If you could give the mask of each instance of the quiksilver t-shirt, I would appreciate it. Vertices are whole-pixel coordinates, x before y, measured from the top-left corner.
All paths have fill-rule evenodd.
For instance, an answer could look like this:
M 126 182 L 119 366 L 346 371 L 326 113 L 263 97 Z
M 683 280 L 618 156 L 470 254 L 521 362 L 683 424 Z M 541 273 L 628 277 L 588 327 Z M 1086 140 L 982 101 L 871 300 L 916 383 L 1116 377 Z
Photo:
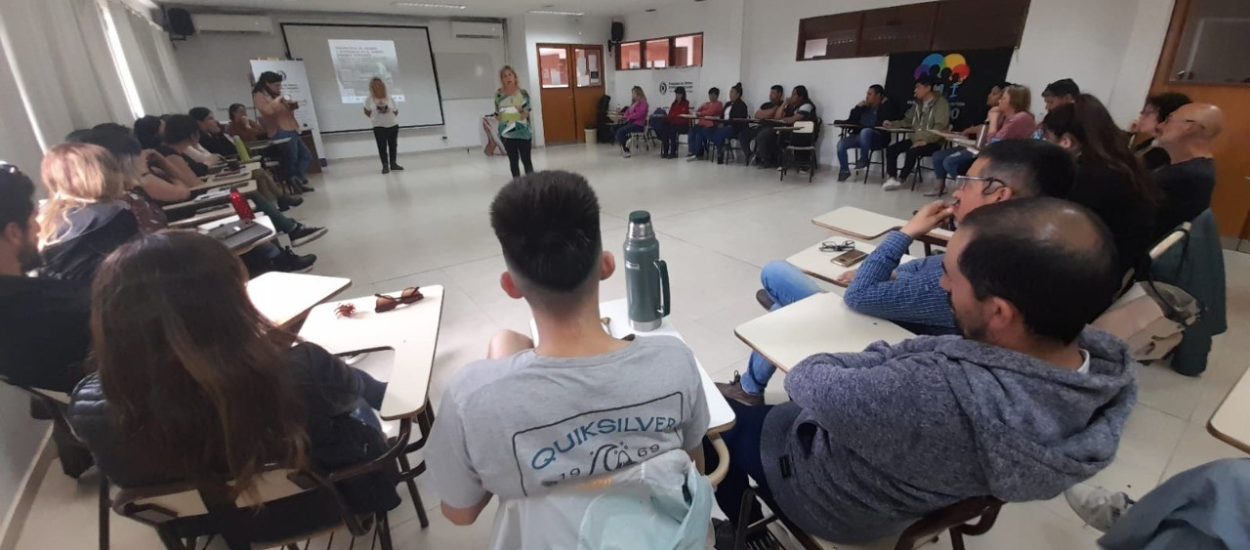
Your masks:
M 710 422 L 697 364 L 688 347 L 675 337 L 656 336 L 639 338 L 623 349 L 609 354 L 580 358 L 548 358 L 529 350 L 505 359 L 477 361 L 458 372 L 446 390 L 425 453 L 435 490 L 446 504 L 462 509 L 476 504 L 490 492 L 504 499 L 543 495 L 564 482 L 576 483 L 625 468 L 671 450 L 691 450 L 699 447 Z

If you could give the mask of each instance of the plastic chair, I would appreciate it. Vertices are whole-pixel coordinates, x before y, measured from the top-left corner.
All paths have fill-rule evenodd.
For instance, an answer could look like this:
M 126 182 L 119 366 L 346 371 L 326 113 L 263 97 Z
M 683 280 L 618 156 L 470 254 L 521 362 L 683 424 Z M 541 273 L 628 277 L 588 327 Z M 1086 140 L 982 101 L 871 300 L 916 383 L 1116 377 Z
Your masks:
M 372 533 L 383 550 L 391 550 L 392 544 L 386 512 L 360 515 L 352 512 L 336 484 L 363 476 L 393 471 L 394 464 L 407 446 L 412 422 L 404 418 L 399 425 L 399 435 L 391 441 L 391 447 L 382 455 L 368 462 L 329 472 L 320 472 L 278 466 L 261 473 L 254 492 L 258 499 L 246 494 L 231 498 L 231 480 L 225 479 L 197 484 L 183 483 L 120 490 L 113 498 L 113 508 L 118 514 L 153 527 L 168 550 L 189 550 L 195 548 L 196 538 L 220 535 L 231 550 L 250 550 L 253 544 L 263 547 L 280 546 L 298 549 L 297 543 L 345 526 L 354 538 Z
M 931 513 L 909 525 L 899 536 L 893 550 L 912 550 L 923 543 L 934 541 L 944 531 L 949 531 L 953 550 L 965 550 L 963 535 L 978 536 L 987 533 L 993 526 L 1004 502 L 991 496 L 979 496 L 966 499 Z M 745 550 L 747 537 L 765 532 L 768 524 L 779 520 L 801 545 L 807 550 L 824 550 L 838 547 L 832 543 L 818 539 L 804 532 L 776 511 L 773 515 L 751 523 L 742 522 L 736 529 L 733 550 Z M 749 517 L 753 502 L 758 496 L 772 511 L 780 510 L 775 502 L 767 496 L 756 491 L 754 487 L 749 487 L 743 496 L 739 517 Z
M 817 141 L 819 134 L 820 120 L 812 121 L 797 121 L 794 125 L 797 129 L 792 132 L 791 143 L 784 148 L 782 156 L 782 168 L 779 179 L 783 181 L 791 166 L 797 162 L 797 153 L 803 152 L 807 154 L 807 162 L 805 166 L 799 167 L 808 169 L 809 183 L 813 180 L 814 174 L 818 165 L 818 146 Z M 797 146 L 796 142 L 805 143 Z

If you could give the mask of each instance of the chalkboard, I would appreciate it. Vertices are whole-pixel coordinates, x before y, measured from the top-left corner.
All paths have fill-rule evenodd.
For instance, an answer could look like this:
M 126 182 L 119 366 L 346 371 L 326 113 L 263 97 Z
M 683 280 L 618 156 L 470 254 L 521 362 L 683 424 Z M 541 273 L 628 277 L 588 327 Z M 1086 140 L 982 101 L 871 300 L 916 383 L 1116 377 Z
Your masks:
M 493 98 L 495 90 L 499 87 L 498 72 L 501 67 L 495 66 L 489 53 L 461 53 L 435 52 L 438 79 L 443 99 Z

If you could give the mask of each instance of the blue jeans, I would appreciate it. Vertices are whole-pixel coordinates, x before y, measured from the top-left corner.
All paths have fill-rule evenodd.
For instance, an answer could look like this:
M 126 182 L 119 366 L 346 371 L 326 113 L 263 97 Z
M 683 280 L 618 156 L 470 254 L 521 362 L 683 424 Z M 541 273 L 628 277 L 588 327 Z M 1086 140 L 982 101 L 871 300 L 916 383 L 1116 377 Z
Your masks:
M 783 261 L 773 261 L 764 267 L 761 274 L 761 279 L 764 289 L 774 301 L 773 311 L 802 300 L 822 291 L 811 278 L 790 263 Z M 750 358 L 747 375 L 741 378 L 741 385 L 744 391 L 753 395 L 762 395 L 776 368 L 757 352 L 753 352 Z
M 947 176 L 954 177 L 965 174 L 977 156 L 963 147 L 945 149 L 935 152 L 932 156 L 931 162 L 934 170 L 934 174 L 939 181 L 943 181 Z
M 837 145 L 837 156 L 840 167 L 839 174 L 846 174 L 850 172 L 848 153 L 849 149 L 858 149 L 859 152 L 856 167 L 861 168 L 866 167 L 871 157 L 872 151 L 886 147 L 888 137 L 886 133 L 873 129 L 863 129 L 857 134 L 844 137 L 840 139 Z
M 643 132 L 643 127 L 636 124 L 628 123 L 616 129 L 615 136 L 616 140 L 623 150 L 627 152 L 629 151 L 628 142 L 631 133 L 639 132 Z
M 702 156 L 705 152 L 711 129 L 702 126 L 694 125 L 690 129 L 688 135 L 688 151 L 690 155 L 698 156 Z
M 294 177 L 301 181 L 305 181 L 308 168 L 312 161 L 312 157 L 311 153 L 301 140 L 299 132 L 283 130 L 275 133 L 271 139 L 291 138 L 291 142 L 286 145 L 286 156 L 285 163 L 290 177 Z

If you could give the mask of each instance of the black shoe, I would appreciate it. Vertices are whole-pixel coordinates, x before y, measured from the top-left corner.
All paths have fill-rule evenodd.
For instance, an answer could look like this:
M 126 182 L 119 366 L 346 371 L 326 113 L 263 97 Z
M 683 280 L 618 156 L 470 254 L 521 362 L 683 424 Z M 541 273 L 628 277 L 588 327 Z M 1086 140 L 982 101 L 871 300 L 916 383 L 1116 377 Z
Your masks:
M 759 289 L 755 295 L 758 303 L 767 311 L 771 311 L 775 303 L 775 302 L 769 293 L 764 289 Z
M 391 168 L 387 166 L 383 166 L 382 169 L 382 174 L 389 174 L 391 170 Z
M 291 196 L 282 196 L 277 198 L 277 204 L 280 211 L 284 212 L 288 210 L 292 207 L 300 206 L 303 202 L 302 198 Z
M 395 163 L 391 163 L 390 166 L 390 170 L 395 171 L 403 171 L 404 169 L 405 168 Z
M 754 407 L 763 406 L 765 402 L 763 395 L 757 395 L 751 394 L 742 388 L 741 383 L 741 377 L 739 373 L 735 372 L 734 377 L 729 383 L 715 383 L 721 394 L 727 399 L 731 399 L 744 405 Z
M 306 184 L 298 184 L 296 187 L 300 193 L 309 193 L 314 192 L 314 189 Z
M 849 179 L 852 173 L 848 172 L 839 172 L 839 174 L 837 180 L 839 182 L 843 182 Z
M 290 247 L 283 247 L 281 254 L 272 261 L 272 267 L 274 270 L 291 273 L 303 273 L 311 270 L 313 265 L 317 259 L 316 254 L 302 255 L 298 255 L 294 253 Z
M 327 233 L 328 229 L 321 227 L 310 227 L 299 223 L 298 225 L 287 233 L 293 247 L 298 247 L 316 240 Z

